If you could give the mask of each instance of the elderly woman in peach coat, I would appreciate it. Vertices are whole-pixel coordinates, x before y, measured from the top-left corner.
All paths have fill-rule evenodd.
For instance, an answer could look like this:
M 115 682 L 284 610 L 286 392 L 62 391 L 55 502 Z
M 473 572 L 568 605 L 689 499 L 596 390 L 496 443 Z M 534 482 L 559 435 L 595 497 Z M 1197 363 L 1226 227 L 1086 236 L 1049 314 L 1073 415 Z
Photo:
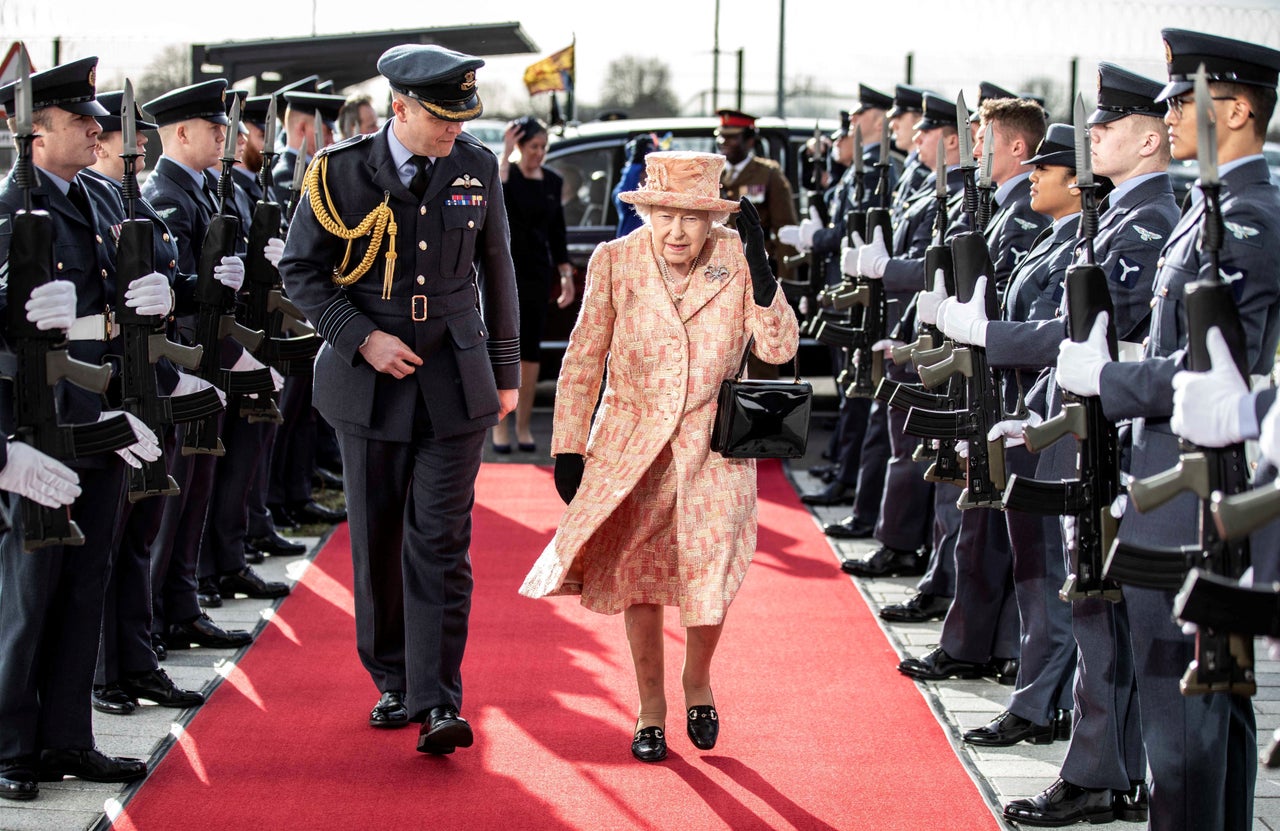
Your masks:
M 759 219 L 750 203 L 718 199 L 722 155 L 686 152 L 660 152 L 648 154 L 646 185 L 620 197 L 637 207 L 646 224 L 622 238 L 599 245 L 589 263 L 582 307 L 557 380 L 552 447 L 557 488 L 568 505 L 554 537 L 527 576 L 520 593 L 533 597 L 580 593 L 583 606 L 603 614 L 623 613 L 639 691 L 639 712 L 631 749 L 636 759 L 653 762 L 666 758 L 662 607 L 676 606 L 688 636 L 682 679 L 688 736 L 699 749 L 715 747 L 720 722 L 712 697 L 710 666 L 728 608 L 743 579 L 757 544 L 755 460 L 725 458 L 709 449 L 719 383 L 734 375 L 751 336 L 755 356 L 774 365 L 792 359 L 798 347 L 797 321 L 768 266 Z M 741 208 L 736 232 L 723 227 L 725 218 Z

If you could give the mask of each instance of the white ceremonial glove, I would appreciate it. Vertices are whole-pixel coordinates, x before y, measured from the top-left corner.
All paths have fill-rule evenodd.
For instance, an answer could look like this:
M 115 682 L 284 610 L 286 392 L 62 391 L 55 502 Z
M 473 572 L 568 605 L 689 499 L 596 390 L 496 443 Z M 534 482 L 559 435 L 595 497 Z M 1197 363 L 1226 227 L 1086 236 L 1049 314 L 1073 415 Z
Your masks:
M 965 460 L 968 460 L 969 450 L 969 444 L 967 440 L 958 440 L 954 446 L 954 450 L 958 458 Z
M 988 322 L 985 305 L 987 277 L 979 276 L 975 283 L 973 296 L 969 302 L 961 302 L 956 298 L 948 298 L 941 303 L 937 310 L 937 326 L 946 336 L 959 343 L 985 347 Z
M 1218 327 L 1213 327 L 1207 332 L 1206 343 L 1212 369 L 1206 372 L 1181 371 L 1175 374 L 1172 383 L 1174 391 L 1171 427 L 1174 433 L 1195 444 L 1206 447 L 1222 447 L 1242 441 L 1239 413 L 1241 399 L 1249 395 L 1249 386 L 1239 373 L 1223 336 Z
M 173 297 L 169 281 L 165 276 L 156 271 L 131 281 L 125 293 L 125 303 L 127 307 L 134 309 L 141 315 L 156 316 L 166 316 L 171 310 Z
M 1074 553 L 1077 545 L 1076 530 L 1076 517 L 1073 515 L 1065 515 L 1061 517 L 1061 525 L 1065 547 L 1068 553 Z
M 893 362 L 893 350 L 904 345 L 904 342 L 896 339 L 886 338 L 875 342 L 871 347 L 872 351 L 878 351 L 882 352 L 886 361 Z
M 1263 456 L 1274 464 L 1280 465 L 1280 406 L 1272 406 L 1262 420 L 1260 427 L 1260 433 L 1258 441 L 1260 450 Z
M 152 462 L 161 457 L 161 447 L 155 433 L 143 422 L 131 414 L 123 411 L 114 411 L 105 411 L 100 414 L 99 421 L 123 416 L 128 422 L 135 436 L 136 441 L 128 446 L 115 451 L 129 466 L 140 469 L 144 462 Z
M 283 390 L 284 378 L 281 373 L 277 371 L 274 367 L 269 367 L 269 371 L 271 376 L 275 392 L 279 392 Z
M 815 235 L 824 225 L 816 207 L 811 206 L 809 216 L 802 220 L 798 228 L 798 249 L 806 252 L 812 248 Z
M 862 244 L 860 238 L 855 231 L 853 235 L 854 246 L 847 245 L 842 248 L 841 259 L 841 270 L 842 274 L 848 277 L 856 277 L 860 276 L 858 269 L 858 251 Z
M 1103 367 L 1111 361 L 1106 339 L 1108 316 L 1104 311 L 1098 315 L 1086 341 L 1078 343 L 1066 338 L 1060 345 L 1056 371 L 1056 379 L 1059 386 L 1068 391 L 1081 396 L 1098 396 L 1100 387 L 1100 377 Z
M 25 307 L 27 320 L 43 331 L 54 329 L 69 329 L 76 319 L 76 289 L 72 282 L 65 280 L 55 280 L 33 288 Z
M 231 372 L 246 372 L 265 368 L 265 365 L 258 360 L 246 349 L 241 354 L 231 368 Z M 251 399 L 258 399 L 259 393 L 251 393 L 244 397 Z
M 198 376 L 187 373 L 180 373 L 178 381 L 171 395 L 175 397 L 195 393 L 207 388 L 213 388 L 217 394 L 224 408 L 226 404 L 226 395 L 224 391 Z
M 243 263 L 238 256 L 224 256 L 221 260 L 220 264 L 214 267 L 213 276 L 225 286 L 235 291 L 239 291 L 244 281 L 245 271 Z
M 78 473 L 30 445 L 16 441 L 7 445 L 7 463 L 0 471 L 0 489 L 17 494 L 47 508 L 55 508 L 69 505 L 81 494 Z
M 798 225 L 784 225 L 778 229 L 777 236 L 780 243 L 801 250 L 800 243 L 800 229 Z
M 1122 519 L 1128 504 L 1129 498 L 1127 493 L 1122 493 L 1115 498 L 1109 507 L 1109 511 L 1114 519 Z
M 284 240 L 272 236 L 268 241 L 264 247 L 263 252 L 265 257 L 272 266 L 278 268 L 279 263 L 284 251 L 285 245 Z
M 994 441 L 1000 437 L 1004 437 L 1004 447 L 1016 447 L 1025 444 L 1024 431 L 1028 426 L 1035 427 L 1044 421 L 1038 413 L 1028 410 L 1026 420 L 1017 419 L 1002 420 L 991 427 L 987 436 L 988 441 Z
M 863 276 L 874 279 L 882 279 L 890 257 L 884 241 L 881 228 L 878 224 L 874 230 L 872 240 L 858 249 L 858 269 Z
M 1280 640 L 1270 637 L 1265 637 L 1264 642 L 1268 656 L 1272 661 L 1276 661 L 1280 660 Z M 1280 740 L 1280 728 L 1277 728 L 1276 733 L 1277 740 Z
M 917 298 L 917 314 L 921 321 L 930 325 L 938 325 L 938 309 L 943 300 L 948 298 L 946 291 L 943 273 L 942 269 L 938 269 L 935 274 L 933 290 L 922 291 Z

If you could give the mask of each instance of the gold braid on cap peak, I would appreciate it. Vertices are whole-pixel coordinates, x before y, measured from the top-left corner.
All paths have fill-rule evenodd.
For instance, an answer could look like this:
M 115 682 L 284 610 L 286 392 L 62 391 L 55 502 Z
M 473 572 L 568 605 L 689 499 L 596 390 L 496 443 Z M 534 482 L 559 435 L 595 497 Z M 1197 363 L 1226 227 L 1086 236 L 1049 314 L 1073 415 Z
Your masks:
M 377 206 L 354 228 L 349 228 L 328 209 L 333 201 L 327 187 L 327 168 L 328 154 L 321 153 L 312 160 L 304 179 L 304 186 L 310 195 L 309 201 L 317 221 L 326 232 L 347 241 L 347 247 L 342 262 L 334 268 L 332 281 L 339 286 L 350 286 L 367 273 L 374 263 L 384 235 L 389 237 L 385 260 L 382 299 L 390 299 L 396 256 L 395 242 L 397 231 L 393 210 L 388 205 L 390 194 L 385 192 L 383 202 Z M 371 236 L 370 243 L 361 261 L 348 273 L 343 273 L 349 262 L 354 240 L 367 235 Z

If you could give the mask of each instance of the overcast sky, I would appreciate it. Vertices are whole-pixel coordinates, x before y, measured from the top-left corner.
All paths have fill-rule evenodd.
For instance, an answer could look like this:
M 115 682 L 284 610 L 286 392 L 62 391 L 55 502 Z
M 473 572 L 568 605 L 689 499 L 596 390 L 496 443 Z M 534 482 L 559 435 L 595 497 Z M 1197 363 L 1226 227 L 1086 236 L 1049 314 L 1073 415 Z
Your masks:
M 50 65 L 53 36 L 61 35 L 63 61 L 97 53 L 102 78 L 139 74 L 162 47 L 170 44 L 305 36 L 318 34 L 518 21 L 540 51 L 537 55 L 491 57 L 479 76 L 482 92 L 486 83 L 521 91 L 520 75 L 527 64 L 577 39 L 579 98 L 597 101 L 607 63 L 623 55 L 658 58 L 669 65 L 678 101 L 696 105 L 711 87 L 716 0 L 687 0 L 681 3 L 636 3 L 607 0 L 553 0 L 549 2 L 393 3 L 380 0 L 228 0 L 206 4 L 104 3 L 99 0 L 0 0 L 0 38 L 24 38 L 41 69 Z M 1086 95 L 1092 90 L 1096 60 L 1107 59 L 1158 78 L 1164 73 L 1160 28 L 1170 26 L 1208 31 L 1280 48 L 1280 0 L 1236 0 L 1220 3 L 1179 0 L 916 0 L 911 4 L 785 0 L 785 78 L 809 77 L 834 92 L 852 98 L 860 81 L 888 91 L 904 78 L 906 53 L 914 53 L 915 82 L 949 95 L 988 79 L 1016 90 L 1036 75 L 1066 82 L 1072 56 L 1081 59 L 1078 80 Z M 736 50 L 744 49 L 745 89 L 765 93 L 777 88 L 780 2 L 720 3 L 721 105 L 727 104 L 736 77 Z M 405 7 L 423 9 L 415 14 L 389 14 Z

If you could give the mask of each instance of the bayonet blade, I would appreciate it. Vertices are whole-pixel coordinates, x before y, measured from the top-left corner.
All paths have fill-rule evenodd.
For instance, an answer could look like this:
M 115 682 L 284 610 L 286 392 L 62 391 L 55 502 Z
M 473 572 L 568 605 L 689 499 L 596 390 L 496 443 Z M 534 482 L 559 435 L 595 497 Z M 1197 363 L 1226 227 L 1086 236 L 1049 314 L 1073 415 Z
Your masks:
M 277 137 L 278 124 L 277 121 L 277 99 L 273 94 L 269 101 L 266 117 L 266 128 L 264 136 L 264 150 L 274 154 Z
M 855 173 L 860 177 L 865 173 L 865 167 L 863 157 L 863 149 L 861 128 L 860 125 L 855 125 L 853 129 L 853 165 Z
M 945 136 L 940 135 L 937 144 L 937 162 L 935 168 L 936 185 L 935 194 L 939 199 L 946 199 L 948 195 L 947 184 L 947 176 L 945 170 L 945 159 L 946 155 Z
M 136 146 L 136 130 L 134 92 L 131 81 L 127 78 L 125 81 L 120 113 L 122 128 L 122 156 L 128 157 L 137 155 Z
M 988 123 L 984 129 L 983 142 L 983 155 L 979 179 L 979 186 L 988 189 L 993 188 L 992 170 L 994 161 L 994 129 L 992 123 Z
M 31 65 L 25 44 L 19 42 L 18 73 L 15 90 L 15 115 L 16 126 L 15 135 L 21 137 L 33 136 L 32 107 L 30 84 Z
M 957 129 L 959 141 L 960 156 L 959 163 L 962 168 L 971 169 L 977 168 L 977 163 L 973 156 L 972 130 L 969 124 L 969 112 L 964 99 L 963 90 L 958 94 L 956 103 L 957 121 Z
M 880 146 L 879 165 L 886 166 L 890 164 L 890 131 L 888 119 L 884 119 L 882 129 L 882 134 Z
M 313 124 L 315 151 L 317 152 L 322 145 L 324 124 L 320 111 L 318 109 L 315 115 Z
M 235 94 L 229 117 L 229 123 L 224 144 L 223 154 L 221 158 L 224 163 L 234 164 L 240 123 L 240 96 Z
M 293 177 L 291 185 L 295 198 L 300 195 L 303 185 L 307 164 L 307 149 L 308 141 L 306 137 L 303 137 L 294 166 Z
M 1091 151 L 1090 138 L 1082 95 L 1078 94 L 1074 106 L 1075 151 L 1077 183 L 1081 189 L 1094 186 L 1094 180 L 1091 162 Z
M 1201 185 L 1216 186 L 1220 184 L 1217 159 L 1216 117 L 1213 108 L 1212 97 L 1208 85 L 1204 65 L 1200 64 L 1194 78 L 1195 104 L 1197 123 L 1197 154 Z

